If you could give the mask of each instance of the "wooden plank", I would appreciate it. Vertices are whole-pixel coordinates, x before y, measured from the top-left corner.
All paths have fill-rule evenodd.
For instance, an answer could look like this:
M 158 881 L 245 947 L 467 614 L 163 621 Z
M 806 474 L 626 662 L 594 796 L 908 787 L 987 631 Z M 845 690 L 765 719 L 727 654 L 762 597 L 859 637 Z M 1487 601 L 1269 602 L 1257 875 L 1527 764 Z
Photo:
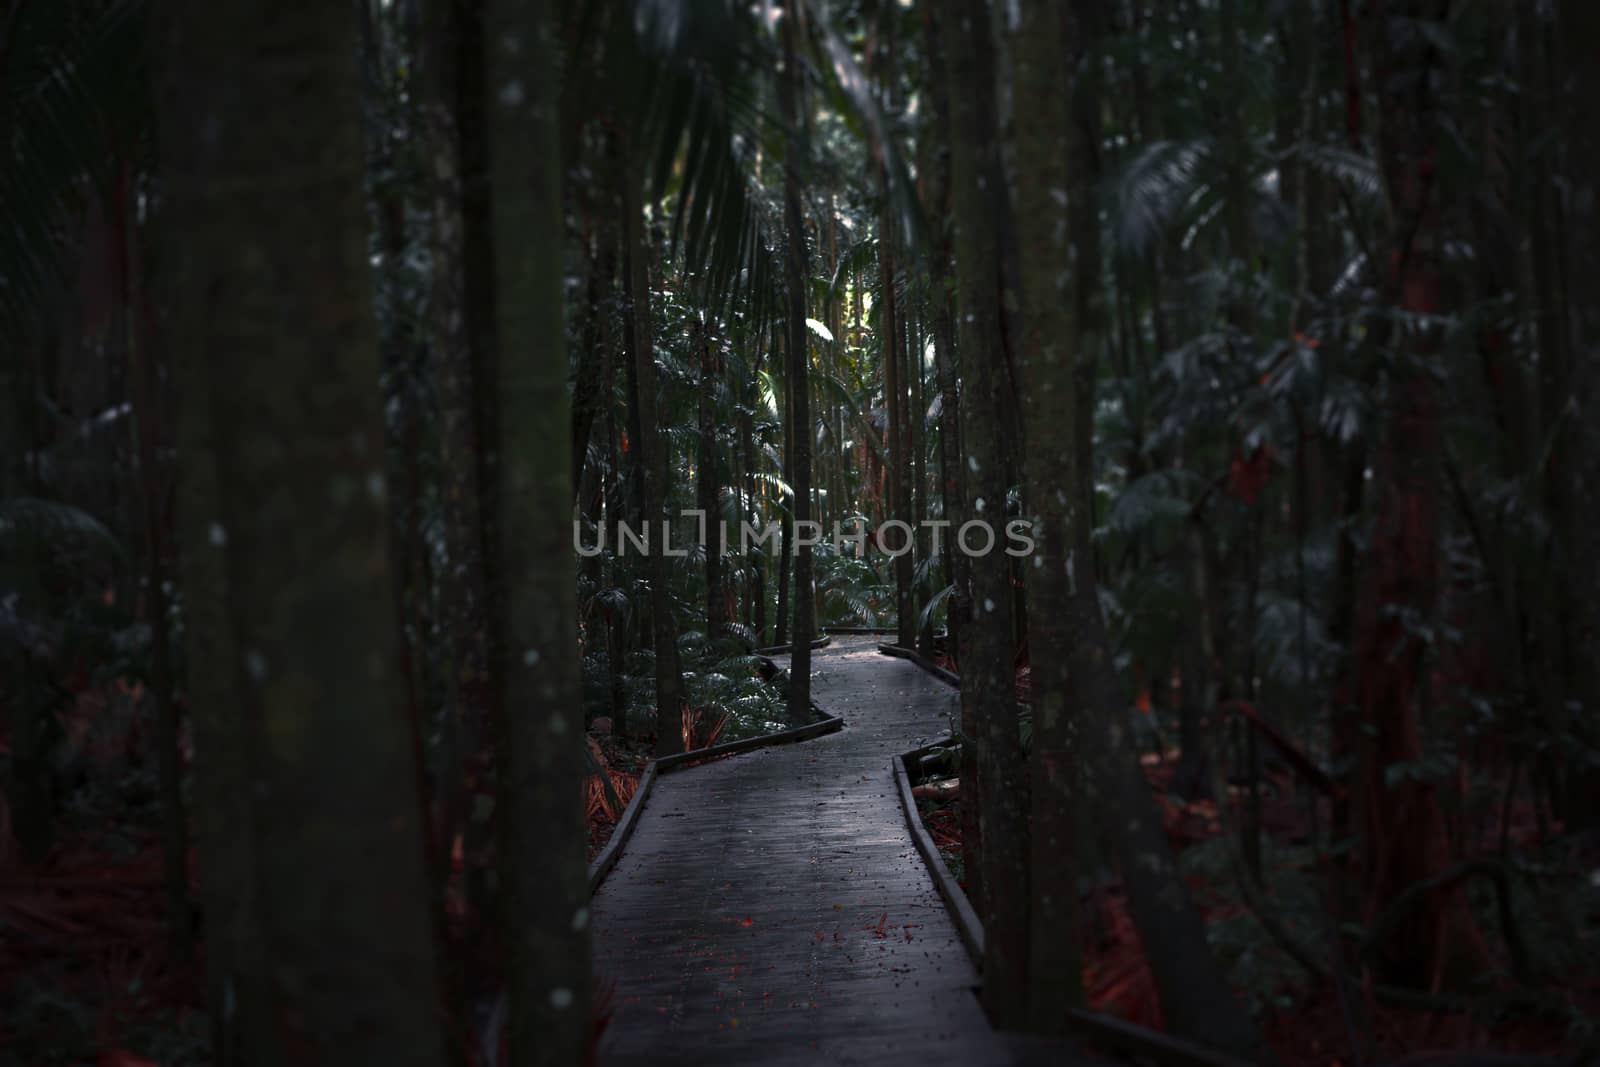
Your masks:
M 885 643 L 879 645 L 878 651 L 884 655 L 908 660 L 945 683 L 959 689 L 960 683 L 959 676 L 945 668 L 932 663 L 915 650 L 898 645 Z
M 973 994 L 979 977 L 911 835 L 890 761 L 894 754 L 948 735 L 955 707 L 954 694 L 915 667 L 882 658 L 869 640 L 839 640 L 814 659 L 813 693 L 849 727 L 799 745 L 762 748 L 657 778 L 632 839 L 592 901 L 597 976 L 615 984 L 614 1014 L 600 1045 L 601 1064 L 685 1063 L 1006 1064 L 1008 1048 L 989 1027 Z
M 828 716 L 817 722 L 773 733 L 733 741 L 658 758 L 651 762 L 663 772 L 681 768 L 705 761 L 769 746 L 807 740 L 839 730 L 845 724 L 840 716 Z

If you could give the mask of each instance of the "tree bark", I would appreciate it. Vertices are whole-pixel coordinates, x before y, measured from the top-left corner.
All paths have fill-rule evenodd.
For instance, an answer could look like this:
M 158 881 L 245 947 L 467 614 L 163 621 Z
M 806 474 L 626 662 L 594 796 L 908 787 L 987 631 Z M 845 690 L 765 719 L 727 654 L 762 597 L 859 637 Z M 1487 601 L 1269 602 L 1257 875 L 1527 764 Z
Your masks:
M 1577 0 L 1562 0 L 1559 39 L 1564 47 L 1561 69 L 1568 80 L 1562 102 L 1569 133 L 1569 169 L 1572 211 L 1567 224 L 1569 287 L 1565 314 L 1575 378 L 1572 391 L 1572 411 L 1591 412 L 1600 390 L 1600 294 L 1595 293 L 1595 279 L 1600 276 L 1600 261 L 1592 239 L 1600 215 L 1600 137 L 1588 108 L 1600 92 L 1600 6 Z M 1588 520 L 1582 508 L 1573 507 L 1570 514 L 1569 549 L 1578 571 L 1568 586 L 1574 594 L 1574 646 L 1571 652 L 1578 671 L 1571 687 L 1583 710 L 1576 719 L 1587 727 L 1582 739 L 1592 752 L 1600 749 L 1600 638 L 1600 606 L 1582 591 L 1595 589 L 1600 577 L 1600 525 Z M 1592 418 L 1580 420 L 1575 430 L 1574 459 L 1567 472 L 1572 500 L 1583 499 L 1600 485 L 1600 430 Z M 1592 765 L 1577 772 L 1570 806 L 1589 828 L 1600 824 L 1600 770 Z
M 627 302 L 627 342 L 633 370 L 638 427 L 634 442 L 642 517 L 650 532 L 650 551 L 645 565 L 649 578 L 649 605 L 655 661 L 654 671 L 657 706 L 657 755 L 667 755 L 684 750 L 684 700 L 676 630 L 669 593 L 670 561 L 663 551 L 664 494 L 670 471 L 660 429 L 659 398 L 660 376 L 654 354 L 648 267 L 652 252 L 644 227 L 643 204 L 644 174 L 639 145 L 627 140 L 624 145 L 625 193 L 623 208 L 626 252 Z
M 707 324 L 697 323 L 700 351 L 698 410 L 699 450 L 697 477 L 697 505 L 704 514 L 705 532 L 704 544 L 706 587 L 706 636 L 709 643 L 722 636 L 727 620 L 723 572 L 723 543 L 720 535 L 721 525 L 720 491 L 721 483 L 720 457 L 717 437 L 716 400 L 718 364 Z
M 1003 275 L 999 217 L 1005 198 L 995 126 L 993 46 L 986 12 L 980 5 L 945 0 L 940 8 L 951 121 L 953 212 L 965 389 L 961 413 L 970 521 L 988 523 L 1002 545 L 1004 536 L 1007 458 L 1002 430 L 1010 394 L 1003 335 Z M 985 945 L 983 998 L 992 1019 L 1001 1027 L 1022 1026 L 1027 1018 L 1029 872 L 1026 829 L 1028 787 L 1016 712 L 1009 558 L 999 548 L 971 559 L 974 616 L 962 658 L 962 700 L 972 705 L 979 776 L 977 795 L 982 823 Z
M 587 828 L 582 800 L 582 705 L 576 632 L 576 573 L 569 521 L 573 493 L 561 259 L 528 251 L 560 248 L 564 233 L 558 122 L 560 52 L 547 3 L 537 0 L 489 0 L 485 38 L 493 207 L 499 416 L 498 420 L 497 547 L 503 591 L 498 600 L 495 672 L 502 678 L 503 700 L 495 709 L 499 782 L 498 821 L 502 911 L 507 948 L 510 1063 L 565 1065 L 583 1061 L 590 1046 Z
M 947 601 L 947 654 L 958 671 L 972 613 L 970 557 L 959 551 L 952 540 L 968 513 L 960 433 L 961 394 L 956 343 L 956 278 L 953 271 L 953 226 L 945 221 L 936 223 L 929 257 L 937 372 L 941 395 L 940 429 L 945 516 L 951 525 L 944 531 L 952 592 Z M 932 6 L 924 9 L 925 44 L 929 58 L 928 91 L 934 160 L 928 171 L 928 218 L 935 220 L 950 220 L 952 131 L 950 123 L 949 91 L 944 62 L 942 14 Z M 976 802 L 961 805 L 963 866 L 966 876 L 966 892 L 981 915 L 984 897 L 981 856 L 982 828 Z M 960 778 L 967 783 L 979 782 L 975 743 L 976 727 L 972 702 L 962 698 L 960 729 L 966 741 L 962 748 Z
M 1071 176 L 1065 132 L 1070 129 L 1070 83 L 1063 10 L 1052 0 L 1022 0 L 1012 44 L 1014 94 L 1033 103 L 1015 116 L 1017 210 L 1031 224 L 1022 231 L 1019 251 L 1023 332 L 1020 347 L 1025 433 L 1030 445 L 1025 461 L 1025 492 L 1036 546 L 1025 568 L 1030 604 L 1028 635 L 1034 715 L 1030 771 L 1032 812 L 1028 1000 L 1029 1027 L 1049 1033 L 1066 1027 L 1066 1009 L 1082 1005 L 1080 935 L 1078 927 L 1078 857 L 1082 851 L 1076 814 L 1083 804 L 1082 763 L 1070 665 L 1076 636 L 1072 629 L 1074 576 L 1079 568 L 1093 569 L 1092 558 L 1074 557 L 1079 525 L 1093 526 L 1079 512 L 1087 472 L 1078 470 L 1076 420 L 1079 409 L 1075 370 L 1071 230 L 1068 210 Z
M 377 342 L 367 252 L 356 26 L 346 7 L 194 2 L 172 4 L 160 51 L 167 66 L 158 118 L 168 208 L 175 222 L 171 341 L 186 385 L 179 446 L 188 626 L 208 922 L 222 1062 L 431 1065 L 443 1062 L 418 783 L 405 719 L 385 530 L 383 426 L 379 407 Z
M 1363 725 L 1356 732 L 1357 779 L 1352 794 L 1352 816 L 1357 839 L 1355 859 L 1366 914 L 1373 914 L 1409 885 L 1427 880 L 1448 865 L 1448 844 L 1433 785 L 1402 773 L 1395 782 L 1391 768 L 1415 762 L 1421 755 L 1420 725 L 1431 702 L 1427 646 L 1416 626 L 1429 624 L 1438 614 L 1440 574 L 1437 485 L 1440 472 L 1438 389 L 1426 365 L 1434 357 L 1439 339 L 1426 329 L 1412 335 L 1410 357 L 1389 389 L 1389 408 L 1378 473 L 1378 513 L 1363 562 L 1349 665 L 1350 686 Z M 1443 307 L 1442 228 L 1434 149 L 1438 102 L 1433 89 L 1434 50 L 1421 33 L 1389 24 L 1389 16 L 1416 22 L 1444 19 L 1450 0 L 1415 0 L 1390 7 L 1374 26 L 1381 114 L 1379 153 L 1393 219 L 1387 289 L 1402 310 L 1431 316 Z M 1429 922 L 1409 925 L 1384 952 L 1383 967 L 1390 982 L 1432 987 L 1436 978 L 1466 981 L 1485 967 L 1485 945 L 1459 888 L 1437 893 Z
M 783 23 L 784 66 L 779 87 L 780 111 L 790 131 L 789 155 L 785 162 L 784 200 L 787 237 L 785 263 L 786 323 L 790 416 L 787 445 L 793 464 L 793 525 L 798 535 L 811 520 L 812 424 L 810 410 L 805 284 L 808 272 L 807 238 L 801 202 L 808 165 L 808 118 L 804 111 L 804 72 L 798 55 L 799 15 L 797 0 L 785 0 Z M 798 725 L 810 720 L 810 645 L 814 628 L 812 576 L 814 563 L 808 537 L 795 536 L 793 564 L 793 616 L 788 703 L 788 721 Z

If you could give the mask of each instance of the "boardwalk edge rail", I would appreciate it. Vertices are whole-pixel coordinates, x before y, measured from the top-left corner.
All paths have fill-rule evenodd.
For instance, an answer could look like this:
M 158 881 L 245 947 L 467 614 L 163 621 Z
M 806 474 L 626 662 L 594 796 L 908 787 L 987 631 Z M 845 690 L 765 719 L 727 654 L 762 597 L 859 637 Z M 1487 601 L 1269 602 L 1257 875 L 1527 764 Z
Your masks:
M 780 655 L 786 655 L 792 652 L 793 644 L 781 644 L 754 649 L 753 654 L 765 656 Z M 831 637 L 825 634 L 811 641 L 809 645 L 810 649 L 815 650 L 825 648 L 831 644 Z
M 1097 1048 L 1143 1058 L 1172 1067 L 1252 1067 L 1249 1061 L 1218 1052 L 1204 1046 L 1103 1013 L 1087 1009 L 1067 1009 L 1067 1020 L 1083 1041 Z M 952 917 L 962 941 L 981 973 L 985 941 L 983 926 L 963 889 L 951 874 L 924 824 L 912 792 L 909 769 L 911 762 L 932 749 L 931 745 L 896 755 L 891 762 L 903 811 L 914 843 Z M 948 684 L 959 687 L 959 676 L 927 660 L 914 650 L 883 643 L 878 650 L 885 655 L 906 659 Z
M 959 688 L 960 684 L 959 676 L 945 668 L 933 663 L 914 649 L 890 643 L 882 643 L 877 647 L 880 653 L 891 657 L 907 659 L 928 673 L 952 686 Z
M 951 914 L 961 938 L 973 960 L 980 968 L 985 953 L 983 928 L 968 898 L 950 872 L 923 822 L 914 798 L 908 770 L 908 763 L 929 750 L 925 747 L 893 757 L 892 767 L 904 815 L 916 849 L 921 855 L 940 895 Z
M 777 745 L 807 740 L 837 731 L 844 726 L 843 717 L 825 714 L 816 722 L 776 732 L 651 759 L 642 773 L 639 782 L 605 846 L 590 864 L 588 870 L 589 893 L 591 898 L 620 857 L 644 807 L 655 781 L 661 774 L 725 756 Z

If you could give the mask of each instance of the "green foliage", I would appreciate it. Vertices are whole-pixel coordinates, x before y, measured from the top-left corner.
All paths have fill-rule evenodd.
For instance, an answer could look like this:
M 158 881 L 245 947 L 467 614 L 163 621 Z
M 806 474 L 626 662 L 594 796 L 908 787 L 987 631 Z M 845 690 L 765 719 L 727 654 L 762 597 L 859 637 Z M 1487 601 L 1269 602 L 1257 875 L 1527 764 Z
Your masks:
M 1234 987 L 1244 992 L 1253 1013 L 1259 1015 L 1273 1008 L 1292 1008 L 1311 987 L 1309 976 L 1245 905 L 1237 888 L 1237 842 L 1220 835 L 1189 845 L 1181 855 L 1185 873 L 1201 876 L 1217 897 L 1207 902 L 1213 913 L 1207 924 L 1207 938 Z M 1271 850 L 1268 883 L 1261 889 L 1261 896 L 1270 901 L 1275 919 L 1318 959 L 1327 959 L 1330 951 L 1326 939 L 1329 928 L 1317 878 L 1312 874 L 1316 857 L 1313 848 L 1275 845 Z
M 5 144 L 0 156 L 0 330 L 10 337 L 34 335 L 42 308 L 58 305 L 77 265 L 83 214 L 91 201 L 113 219 L 133 210 L 132 169 L 144 152 L 143 138 L 148 129 L 143 47 L 145 6 L 142 0 L 17 0 L 5 15 L 0 45 L 0 130 Z

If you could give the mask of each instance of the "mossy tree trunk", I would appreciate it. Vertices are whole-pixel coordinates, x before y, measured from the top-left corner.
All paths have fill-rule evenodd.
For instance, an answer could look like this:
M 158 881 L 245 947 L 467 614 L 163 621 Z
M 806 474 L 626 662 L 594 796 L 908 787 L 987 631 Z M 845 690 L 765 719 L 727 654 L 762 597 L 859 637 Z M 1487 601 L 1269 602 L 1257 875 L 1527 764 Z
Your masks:
M 1028 632 L 1034 712 L 1030 773 L 1032 811 L 1029 922 L 1028 1021 L 1031 1029 L 1056 1032 L 1066 1025 L 1065 1009 L 1082 1004 L 1080 935 L 1078 928 L 1078 857 L 1083 853 L 1078 814 L 1083 806 L 1081 729 L 1072 684 L 1074 575 L 1079 567 L 1093 568 L 1092 558 L 1075 557 L 1077 524 L 1092 525 L 1081 513 L 1086 472 L 1079 470 L 1076 440 L 1078 410 L 1069 189 L 1070 76 L 1065 9 L 1051 0 L 1022 0 L 1012 44 L 1014 94 L 1030 103 L 1015 115 L 1017 211 L 1031 223 L 1021 229 L 1019 253 L 1023 331 L 1019 359 L 1024 386 L 1025 492 L 1036 547 L 1024 570 L 1029 597 Z
M 404 703 L 386 532 L 383 426 L 364 199 L 356 23 L 347 7 L 179 0 L 168 7 L 160 39 L 165 76 L 158 110 L 165 200 L 173 225 L 167 305 L 183 391 L 178 450 L 190 693 L 196 726 L 196 789 L 211 979 L 222 1063 L 434 1065 L 443 1061 L 436 963 L 429 915 L 419 788 Z

